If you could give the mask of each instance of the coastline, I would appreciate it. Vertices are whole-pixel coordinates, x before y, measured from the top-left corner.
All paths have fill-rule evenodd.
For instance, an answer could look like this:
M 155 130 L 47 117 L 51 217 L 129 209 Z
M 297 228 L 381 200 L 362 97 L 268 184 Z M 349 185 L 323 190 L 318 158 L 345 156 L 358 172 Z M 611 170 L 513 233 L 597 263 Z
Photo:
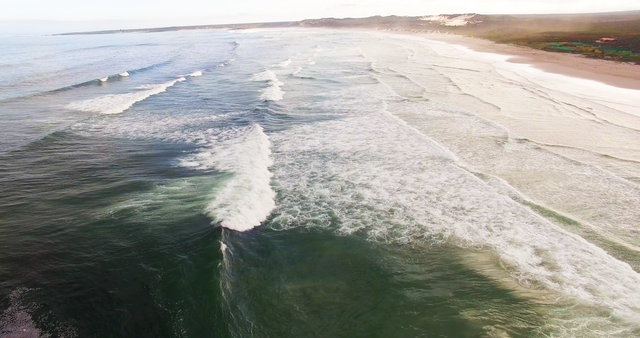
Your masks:
M 451 34 L 446 34 L 411 32 L 397 32 L 393 33 L 409 34 L 422 37 L 427 39 L 460 45 L 477 52 L 483 52 L 511 56 L 506 62 L 532 65 L 530 66 L 546 72 L 595 81 L 620 88 L 640 90 L 640 65 L 606 60 L 591 59 L 580 55 L 538 50 L 521 46 L 502 44 L 483 39 Z
M 302 25 L 307 21 L 315 20 L 304 20 L 299 22 L 282 22 L 247 24 L 234 24 L 191 26 L 180 26 L 156 28 L 116 30 L 54 34 L 60 35 L 108 34 L 141 32 L 148 33 L 183 30 L 208 29 L 226 29 L 239 30 L 257 28 L 319 28 L 343 30 L 354 30 L 381 33 L 410 35 L 432 40 L 463 46 L 477 52 L 491 53 L 508 56 L 507 62 L 519 64 L 525 64 L 542 71 L 581 79 L 585 79 L 624 89 L 640 90 L 640 65 L 626 62 L 596 59 L 577 54 L 546 51 L 519 45 L 498 43 L 486 39 L 453 33 L 428 33 L 423 30 L 393 29 L 389 30 L 374 28 L 376 26 L 338 26 L 332 27 L 320 25 Z M 360 20 L 358 19 L 343 19 L 347 20 Z M 330 19 L 318 19 L 321 21 Z

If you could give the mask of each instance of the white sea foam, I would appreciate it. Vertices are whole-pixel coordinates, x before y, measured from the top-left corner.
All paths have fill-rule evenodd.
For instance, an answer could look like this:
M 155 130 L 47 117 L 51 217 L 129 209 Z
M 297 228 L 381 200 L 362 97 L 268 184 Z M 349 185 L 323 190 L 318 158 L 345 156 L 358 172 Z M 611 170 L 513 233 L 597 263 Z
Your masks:
M 93 99 L 69 103 L 66 107 L 67 109 L 89 112 L 95 112 L 103 114 L 118 114 L 123 112 L 128 109 L 134 104 L 154 95 L 164 92 L 169 87 L 173 86 L 175 83 L 185 81 L 185 77 L 180 77 L 180 78 L 160 84 L 142 86 L 136 91 L 130 93 L 109 95 L 104 96 Z
M 269 87 L 263 90 L 263 91 L 260 97 L 263 101 L 277 101 L 282 100 L 283 96 L 284 96 L 285 92 L 280 89 L 280 85 L 283 83 L 274 83 Z
M 413 125 L 453 150 L 474 171 L 501 177 L 535 203 L 565 215 L 610 241 L 636 252 L 640 251 L 640 238 L 637 231 L 640 211 L 628 206 L 640 204 L 640 167 L 636 164 L 640 156 L 640 119 L 610 107 L 612 102 L 627 103 L 632 101 L 632 91 L 542 72 L 532 72 L 526 67 L 506 63 L 507 56 L 473 52 L 463 48 L 429 41 L 407 41 L 402 37 L 393 51 L 394 58 L 385 53 L 384 49 L 363 47 L 367 55 L 376 60 L 377 78 L 401 96 L 427 98 L 429 103 L 410 100 L 394 103 L 391 109 Z M 398 63 L 394 55 L 413 52 L 418 52 L 412 63 Z M 631 258 L 630 262 L 637 271 L 639 266 L 637 260 Z M 609 107 L 599 103 L 606 94 Z M 423 67 L 427 62 L 438 63 L 436 67 Z M 495 95 L 496 90 L 510 95 Z M 609 251 L 618 251 L 610 247 L 604 248 Z
M 253 81 L 278 81 L 277 75 L 272 71 L 270 70 L 265 70 L 265 71 L 258 73 L 254 74 L 252 78 L 250 79 Z
M 108 75 L 107 77 L 101 78 L 98 80 L 102 82 L 107 82 L 108 80 Z
M 264 101 L 278 101 L 283 99 L 285 92 L 281 90 L 282 83 L 274 72 L 270 70 L 266 70 L 263 72 L 255 74 L 252 78 L 253 81 L 268 82 L 269 86 L 261 91 L 260 99 Z
M 217 67 L 224 67 L 229 65 L 233 63 L 234 61 L 235 63 L 235 59 L 231 58 L 233 59 L 230 59 L 224 62 L 217 65 Z
M 227 180 L 222 188 L 214 192 L 214 199 L 206 208 L 207 212 L 223 227 L 237 231 L 247 231 L 257 226 L 266 219 L 275 207 L 275 194 L 270 185 L 272 175 L 268 169 L 272 164 L 269 138 L 259 125 L 255 124 L 245 128 L 232 129 L 223 134 L 212 137 L 211 143 L 198 153 L 181 159 L 180 164 L 185 167 L 200 170 L 215 169 L 232 173 L 232 177 Z
M 228 247 L 227 246 L 224 242 L 220 241 L 220 250 L 224 256 L 225 254 L 226 256 L 226 251 Z
M 537 146 L 517 140 L 509 141 L 512 134 L 498 124 L 463 111 L 431 104 L 421 98 L 440 100 L 452 97 L 450 104 L 460 103 L 471 109 L 495 109 L 497 114 L 506 114 L 494 106 L 466 95 L 449 79 L 432 69 L 432 59 L 421 59 L 428 51 L 416 58 L 424 63 L 407 66 L 400 64 L 397 50 L 389 48 L 389 53 L 384 54 L 384 48 L 372 43 L 370 49 L 379 48 L 383 51 L 375 55 L 380 68 L 396 70 L 400 73 L 378 75 L 399 95 L 391 98 L 375 93 L 381 86 L 370 86 L 358 92 L 355 86 L 331 100 L 331 109 L 361 113 L 351 118 L 302 126 L 271 135 L 275 163 L 272 169 L 279 199 L 273 223 L 276 230 L 299 226 L 323 226 L 347 234 L 366 234 L 373 240 L 404 243 L 447 241 L 461 246 L 489 249 L 496 253 L 508 273 L 525 287 L 553 289 L 565 300 L 610 311 L 601 318 L 612 328 L 621 317 L 631 323 L 640 321 L 640 276 L 627 264 L 611 256 L 604 250 L 544 219 L 506 194 L 491 187 L 457 165 L 457 160 L 436 143 L 420 134 L 423 130 L 437 130 L 455 155 L 474 152 L 476 157 L 487 156 L 485 148 L 476 147 L 477 140 L 492 144 L 500 158 L 490 157 L 492 165 L 502 168 L 515 167 L 537 173 L 548 164 L 543 162 L 534 167 L 528 167 L 534 162 L 511 156 L 515 153 L 536 155 L 541 149 L 522 150 Z M 474 72 L 447 68 L 463 82 L 466 75 L 488 82 L 493 69 L 490 65 L 453 59 L 450 65 L 438 58 L 439 65 L 463 68 L 473 67 Z M 365 113 L 376 110 L 366 102 L 377 97 L 394 103 L 394 112 L 401 112 L 408 125 L 390 116 Z M 557 169 L 570 168 L 566 175 L 588 180 L 597 171 L 581 166 L 566 167 L 564 162 L 554 158 L 548 165 Z M 616 181 L 598 173 L 597 180 L 585 186 L 589 187 Z M 496 86 L 509 84 L 513 81 L 497 80 L 486 88 L 489 94 Z M 629 204 L 621 200 L 620 213 L 630 215 Z M 580 196 L 581 190 L 567 190 L 568 198 Z M 617 196 L 619 183 L 612 191 L 603 192 L 603 196 Z M 579 211 L 591 213 L 588 202 Z M 583 337 L 599 335 L 580 335 L 591 328 L 586 328 L 575 335 Z M 523 184 L 534 182 L 529 178 L 523 177 Z M 416 125 L 417 119 L 425 119 L 425 123 Z M 507 95 L 502 98 L 517 100 Z M 526 110 L 536 107 L 533 103 Z
M 126 71 L 124 72 L 119 74 L 120 77 L 128 77 L 130 74 Z
M 523 285 L 532 287 L 539 284 L 594 306 L 603 306 L 619 316 L 635 321 L 640 320 L 640 276 L 627 264 L 613 258 L 600 248 L 552 224 L 506 196 L 496 193 L 476 177 L 457 167 L 446 152 L 435 143 L 417 135 L 416 131 L 390 117 L 367 116 L 297 128 L 272 136 L 277 160 L 274 170 L 279 192 L 281 205 L 275 223 L 284 228 L 298 224 L 315 225 L 336 223 L 342 233 L 366 233 L 373 239 L 388 242 L 407 242 L 448 240 L 466 247 L 491 248 L 497 253 L 509 273 Z
M 191 77 L 197 77 L 202 76 L 202 71 L 195 71 L 192 73 L 188 75 Z
M 292 63 L 292 60 L 290 59 L 288 59 L 284 61 L 279 63 L 278 66 L 278 67 L 282 68 L 286 68 L 288 66 Z
M 8 296 L 9 306 L 0 315 L 0 331 L 3 335 L 3 337 L 42 337 L 47 335 L 39 330 L 31 316 L 34 306 L 26 305 L 23 304 L 23 297 L 32 290 L 31 289 L 22 288 L 12 291 Z

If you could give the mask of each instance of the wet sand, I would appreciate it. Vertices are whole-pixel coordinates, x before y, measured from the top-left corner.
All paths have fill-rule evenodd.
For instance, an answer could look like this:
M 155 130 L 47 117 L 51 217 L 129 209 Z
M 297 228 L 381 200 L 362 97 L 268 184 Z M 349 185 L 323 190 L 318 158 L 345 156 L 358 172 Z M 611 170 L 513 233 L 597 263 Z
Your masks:
M 490 41 L 477 38 L 448 34 L 411 33 L 405 32 L 409 34 L 421 36 L 428 39 L 461 45 L 476 51 L 513 56 L 507 62 L 528 64 L 543 71 L 596 81 L 621 88 L 640 90 L 640 65 L 606 60 L 591 59 L 580 55 L 550 52 L 519 46 L 504 44 L 500 44 Z

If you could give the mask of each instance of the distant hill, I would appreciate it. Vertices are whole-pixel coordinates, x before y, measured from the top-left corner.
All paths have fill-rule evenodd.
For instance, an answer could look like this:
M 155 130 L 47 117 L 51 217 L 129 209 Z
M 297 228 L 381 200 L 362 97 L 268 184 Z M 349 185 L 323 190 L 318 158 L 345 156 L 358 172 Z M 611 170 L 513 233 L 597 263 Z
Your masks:
M 202 29 L 236 29 L 293 27 L 360 28 L 395 31 L 429 32 L 450 33 L 470 36 L 487 39 L 500 43 L 508 43 L 527 46 L 538 49 L 561 52 L 582 54 L 591 57 L 640 63 L 640 11 L 578 14 L 516 15 L 484 15 L 471 13 L 408 17 L 402 16 L 378 16 L 363 18 L 348 18 L 340 19 L 332 18 L 312 19 L 293 22 L 254 23 L 218 25 L 188 26 L 73 33 L 67 33 L 61 35 L 86 34 L 104 34 L 142 32 L 157 32 Z

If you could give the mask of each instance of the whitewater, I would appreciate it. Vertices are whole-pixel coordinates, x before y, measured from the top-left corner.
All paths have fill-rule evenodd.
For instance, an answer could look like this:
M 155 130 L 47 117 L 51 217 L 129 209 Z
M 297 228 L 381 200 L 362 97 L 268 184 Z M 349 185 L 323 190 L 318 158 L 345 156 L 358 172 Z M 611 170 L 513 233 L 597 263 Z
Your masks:
M 61 60 L 71 52 L 68 64 L 24 81 L 28 66 L 16 63 L 0 88 L 0 152 L 1 174 L 0 221 L 3 305 L 0 332 L 32 331 L 35 336 L 230 336 L 298 336 L 595 337 L 636 337 L 640 332 L 640 117 L 639 92 L 541 71 L 530 66 L 508 62 L 509 56 L 475 52 L 466 48 L 421 37 L 369 32 L 266 29 L 246 31 L 203 31 L 105 36 L 105 40 L 52 40 L 60 54 L 35 55 L 33 63 Z M 96 55 L 122 55 L 94 69 Z M 24 44 L 8 44 L 18 53 Z

